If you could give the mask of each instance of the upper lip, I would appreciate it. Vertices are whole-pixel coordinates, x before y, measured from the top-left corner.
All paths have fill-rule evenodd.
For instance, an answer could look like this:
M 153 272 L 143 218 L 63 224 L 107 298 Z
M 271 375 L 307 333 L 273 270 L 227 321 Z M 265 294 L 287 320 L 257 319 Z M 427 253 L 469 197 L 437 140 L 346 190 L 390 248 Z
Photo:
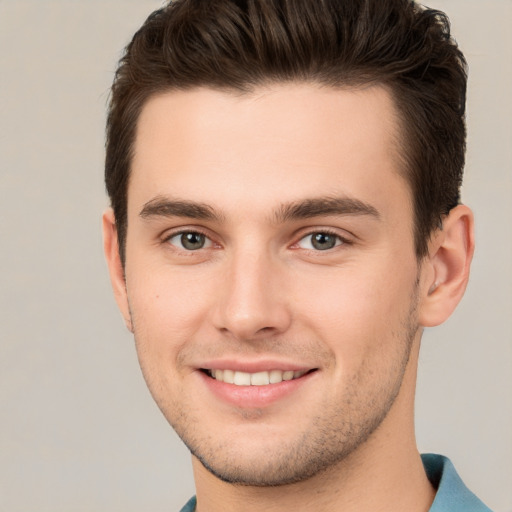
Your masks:
M 308 371 L 316 368 L 313 366 L 291 362 L 270 359 L 254 361 L 244 361 L 233 359 L 218 359 L 216 360 L 207 361 L 198 365 L 198 369 L 209 370 L 231 370 L 249 373 L 255 373 L 265 371 L 277 370 L 288 371 Z

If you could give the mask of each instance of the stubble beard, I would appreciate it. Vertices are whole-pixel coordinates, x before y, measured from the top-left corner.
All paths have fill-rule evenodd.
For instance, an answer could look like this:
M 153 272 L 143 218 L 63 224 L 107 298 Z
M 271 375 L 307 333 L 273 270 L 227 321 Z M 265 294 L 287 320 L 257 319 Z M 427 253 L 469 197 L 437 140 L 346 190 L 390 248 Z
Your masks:
M 369 400 L 361 407 L 361 400 L 357 393 L 351 393 L 334 414 L 314 417 L 310 423 L 314 427 L 309 431 L 304 433 L 290 442 L 276 442 L 277 449 L 270 452 L 265 447 L 261 450 L 259 459 L 237 463 L 236 456 L 222 445 L 212 450 L 212 445 L 195 442 L 186 433 L 176 430 L 190 451 L 208 471 L 224 482 L 246 486 L 265 487 L 283 486 L 305 481 L 343 463 L 353 453 L 365 443 L 380 426 L 388 414 L 398 395 L 409 359 L 412 343 L 410 343 L 401 362 L 397 381 L 382 402 L 378 399 Z M 349 404 L 358 404 L 355 412 Z
M 263 446 L 260 455 L 252 460 L 244 457 L 243 450 L 234 451 L 229 439 L 219 440 L 207 435 L 197 436 L 197 423 L 202 421 L 196 417 L 192 418 L 186 409 L 187 405 L 176 403 L 162 403 L 153 395 L 165 417 L 192 454 L 212 474 L 224 482 L 245 486 L 266 487 L 282 486 L 305 481 L 341 463 L 365 443 L 380 426 L 390 411 L 399 393 L 418 331 L 416 316 L 418 298 L 416 281 L 410 310 L 404 319 L 400 331 L 394 333 L 396 352 L 386 375 L 374 375 L 370 363 L 363 365 L 361 370 L 346 387 L 345 392 L 339 404 L 327 403 L 323 409 L 331 410 L 329 414 L 316 415 L 309 423 L 312 427 L 294 438 L 282 439 L 275 443 L 272 454 Z M 365 394 L 365 382 L 372 378 L 378 380 L 382 379 L 382 385 L 372 389 L 371 395 Z M 143 372 L 151 392 L 152 386 L 143 367 Z

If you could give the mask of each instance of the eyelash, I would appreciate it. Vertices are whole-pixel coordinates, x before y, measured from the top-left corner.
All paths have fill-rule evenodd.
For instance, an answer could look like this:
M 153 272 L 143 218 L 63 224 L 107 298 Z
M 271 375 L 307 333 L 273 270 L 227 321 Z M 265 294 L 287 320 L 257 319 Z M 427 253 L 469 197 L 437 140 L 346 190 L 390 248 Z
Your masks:
M 336 239 L 336 245 L 331 248 L 320 250 L 322 249 L 304 249 L 316 253 L 329 252 L 336 248 L 340 246 L 347 245 L 351 245 L 352 241 L 342 236 L 338 233 L 336 231 L 324 228 L 309 231 L 302 236 L 301 236 L 299 240 L 292 245 L 292 247 L 297 246 L 302 241 L 309 238 L 311 239 L 314 235 L 326 235 L 332 237 Z
M 205 238 L 206 241 L 213 246 L 215 243 L 206 233 L 198 229 L 182 229 L 182 230 L 171 233 L 165 236 L 162 241 L 167 244 L 174 246 L 179 250 L 186 253 L 193 253 L 205 248 L 206 247 L 201 247 L 195 250 L 189 249 L 184 248 L 186 247 L 178 247 L 174 244 L 171 243 L 171 239 L 185 235 L 198 235 Z
M 161 242 L 168 244 L 185 253 L 192 254 L 203 249 L 210 249 L 217 244 L 204 232 L 198 229 L 182 229 L 182 230 L 170 233 L 163 238 Z M 317 229 L 305 233 L 295 242 L 290 247 L 293 249 L 300 249 L 299 244 L 304 240 L 310 238 L 310 239 L 315 235 L 324 235 L 335 238 L 336 242 L 334 246 L 325 249 L 303 248 L 305 250 L 316 253 L 329 252 L 337 247 L 345 245 L 351 245 L 352 241 L 342 236 L 333 230 L 327 229 Z M 184 247 L 179 247 L 175 244 L 171 243 L 172 239 L 184 235 L 198 235 L 205 238 L 205 240 L 208 245 L 207 247 L 202 246 L 196 249 L 188 249 Z

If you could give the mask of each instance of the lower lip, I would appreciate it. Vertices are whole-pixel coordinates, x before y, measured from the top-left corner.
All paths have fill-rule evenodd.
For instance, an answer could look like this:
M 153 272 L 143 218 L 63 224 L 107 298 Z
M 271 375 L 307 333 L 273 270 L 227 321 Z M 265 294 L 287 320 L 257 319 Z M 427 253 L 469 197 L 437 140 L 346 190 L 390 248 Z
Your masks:
M 316 371 L 306 374 L 299 378 L 274 384 L 259 386 L 241 386 L 225 383 L 208 376 L 203 371 L 198 371 L 198 373 L 209 390 L 218 398 L 234 406 L 244 408 L 262 408 L 284 398 L 298 390 L 301 386 L 307 382 L 316 375 Z

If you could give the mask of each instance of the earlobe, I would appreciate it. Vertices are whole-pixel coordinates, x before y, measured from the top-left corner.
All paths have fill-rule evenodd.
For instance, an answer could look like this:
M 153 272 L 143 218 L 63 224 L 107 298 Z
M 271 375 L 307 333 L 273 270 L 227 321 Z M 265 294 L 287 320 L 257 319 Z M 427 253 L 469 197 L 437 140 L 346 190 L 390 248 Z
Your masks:
M 124 270 L 121 260 L 119 250 L 119 244 L 114 214 L 112 209 L 108 208 L 104 213 L 102 219 L 103 238 L 104 252 L 108 267 L 115 298 L 128 329 L 133 333 L 133 330 L 128 302 Z
M 463 296 L 468 282 L 470 266 L 474 250 L 474 226 L 473 215 L 470 209 L 462 204 L 451 210 L 443 222 L 443 227 L 432 236 L 429 254 L 423 264 L 423 278 L 422 295 L 420 303 L 419 318 L 420 324 L 425 327 L 429 327 L 441 324 L 450 316 Z

